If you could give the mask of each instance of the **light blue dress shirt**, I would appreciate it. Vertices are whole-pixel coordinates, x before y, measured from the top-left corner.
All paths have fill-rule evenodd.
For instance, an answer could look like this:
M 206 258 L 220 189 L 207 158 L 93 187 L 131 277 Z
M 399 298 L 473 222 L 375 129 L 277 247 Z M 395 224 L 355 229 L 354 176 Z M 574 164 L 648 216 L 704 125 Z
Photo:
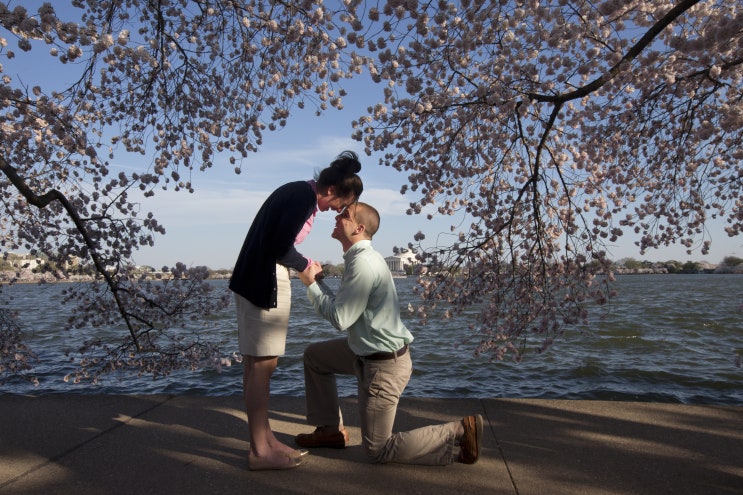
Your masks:
M 400 320 L 400 308 L 394 281 L 382 255 L 373 248 L 370 240 L 362 240 L 354 244 L 344 253 L 345 273 L 336 295 L 325 283 L 314 283 L 307 287 L 308 297 L 315 310 L 340 331 L 348 331 L 349 346 L 357 355 L 364 356 L 379 352 L 394 352 L 413 341 L 413 336 Z

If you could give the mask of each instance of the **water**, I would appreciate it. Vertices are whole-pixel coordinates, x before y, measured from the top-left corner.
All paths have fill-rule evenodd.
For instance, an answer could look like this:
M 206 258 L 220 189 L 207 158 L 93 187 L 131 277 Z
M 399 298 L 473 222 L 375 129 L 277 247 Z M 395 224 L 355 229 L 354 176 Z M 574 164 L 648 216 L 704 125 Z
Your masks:
M 486 357 L 474 357 L 471 344 L 459 345 L 467 335 L 467 320 L 432 321 L 423 327 L 403 312 L 404 318 L 416 339 L 412 347 L 415 371 L 405 395 L 423 397 L 594 399 L 743 405 L 743 370 L 735 365 L 736 354 L 743 354 L 743 275 L 626 275 L 618 278 L 619 297 L 587 328 L 570 331 L 542 355 L 528 354 L 521 363 L 491 361 Z M 61 378 L 74 368 L 61 350 L 80 342 L 87 336 L 62 330 L 68 309 L 59 304 L 61 285 L 26 285 L 5 287 L 0 295 L 0 306 L 18 309 L 20 322 L 41 362 L 34 371 L 41 383 L 37 387 L 17 379 L 0 383 L 0 393 L 87 393 L 241 395 L 241 365 L 237 364 L 218 373 L 211 370 L 179 372 L 164 378 L 111 377 L 100 385 L 72 385 Z M 293 280 L 293 307 L 286 355 L 280 359 L 272 384 L 272 394 L 304 395 L 301 354 L 307 343 L 340 335 L 308 307 L 300 281 Z M 236 351 L 234 307 L 230 307 L 216 318 L 214 327 L 209 327 L 209 339 L 220 341 L 225 351 Z M 402 307 L 418 301 L 412 293 L 414 279 L 396 279 Z M 341 395 L 355 395 L 355 383 L 351 377 L 338 380 Z M 226 289 L 227 281 L 216 281 L 220 288 Z

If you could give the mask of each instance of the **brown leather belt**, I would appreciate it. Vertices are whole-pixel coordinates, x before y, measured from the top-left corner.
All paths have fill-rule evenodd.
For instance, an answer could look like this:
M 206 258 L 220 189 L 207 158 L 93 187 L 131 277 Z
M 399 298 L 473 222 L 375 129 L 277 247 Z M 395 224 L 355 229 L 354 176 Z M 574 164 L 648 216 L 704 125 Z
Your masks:
M 407 344 L 397 351 L 393 352 L 379 352 L 369 355 L 363 357 L 364 359 L 371 360 L 387 360 L 402 356 L 406 353 L 408 349 L 408 345 Z

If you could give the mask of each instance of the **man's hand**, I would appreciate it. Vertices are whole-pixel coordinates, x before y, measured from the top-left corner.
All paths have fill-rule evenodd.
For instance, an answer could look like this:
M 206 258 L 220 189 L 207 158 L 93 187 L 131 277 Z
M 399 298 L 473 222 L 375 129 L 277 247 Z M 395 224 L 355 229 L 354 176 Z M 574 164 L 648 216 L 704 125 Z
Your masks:
M 323 278 L 322 271 L 322 267 L 319 262 L 314 262 L 306 268 L 304 272 L 299 273 L 299 277 L 302 282 L 305 286 L 309 286 L 316 281 L 316 278 L 319 279 Z

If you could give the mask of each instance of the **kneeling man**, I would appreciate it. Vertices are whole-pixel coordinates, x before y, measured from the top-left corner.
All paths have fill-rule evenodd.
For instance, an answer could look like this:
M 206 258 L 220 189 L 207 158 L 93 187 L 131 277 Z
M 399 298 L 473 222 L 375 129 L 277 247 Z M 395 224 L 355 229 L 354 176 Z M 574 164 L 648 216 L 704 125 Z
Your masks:
M 480 456 L 483 421 L 481 415 L 468 416 L 459 421 L 425 427 L 406 432 L 393 433 L 392 429 L 399 400 L 412 374 L 412 363 L 409 350 L 413 337 L 401 321 L 399 304 L 394 281 L 382 255 L 371 246 L 371 239 L 378 229 L 380 221 L 378 211 L 369 205 L 359 202 L 348 207 L 337 216 L 332 236 L 340 242 L 344 251 L 345 273 L 336 295 L 322 281 L 322 267 L 316 263 L 299 276 L 307 288 L 308 297 L 315 310 L 339 330 L 347 332 L 347 337 L 310 344 L 304 352 L 304 367 L 308 423 L 317 426 L 314 432 L 295 436 L 295 442 L 302 447 L 345 447 L 349 437 L 343 426 L 336 383 L 336 374 L 357 376 L 362 441 L 366 452 L 372 462 L 435 465 L 446 465 L 457 461 L 474 464 Z

